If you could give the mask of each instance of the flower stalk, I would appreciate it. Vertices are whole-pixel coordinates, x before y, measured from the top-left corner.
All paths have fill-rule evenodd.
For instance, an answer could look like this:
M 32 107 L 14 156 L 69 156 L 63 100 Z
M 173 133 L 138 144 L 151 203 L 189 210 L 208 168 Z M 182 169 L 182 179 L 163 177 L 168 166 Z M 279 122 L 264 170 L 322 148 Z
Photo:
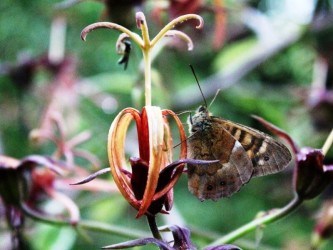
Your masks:
M 79 220 L 75 226 L 77 228 L 94 232 L 107 233 L 105 234 L 122 236 L 128 238 L 141 238 L 149 236 L 146 232 L 141 231 L 127 228 L 123 228 L 119 226 L 112 225 L 100 222 L 95 221 L 83 220 Z M 74 227 L 70 220 L 54 218 L 54 217 L 47 216 L 29 208 L 25 203 L 21 203 L 21 208 L 25 215 L 35 220 L 52 225 Z
M 324 156 L 327 154 L 333 143 L 333 129 L 332 129 L 324 144 L 322 148 L 322 152 Z
M 211 246 L 215 245 L 231 243 L 245 235 L 255 230 L 260 226 L 269 224 L 274 222 L 282 218 L 296 210 L 303 202 L 304 201 L 298 197 L 300 196 L 295 195 L 293 200 L 286 205 L 285 207 L 278 209 L 274 210 L 266 215 L 262 217 L 260 217 L 250 222 L 220 238 L 210 244 Z
M 124 39 L 130 39 L 139 46 L 143 55 L 144 77 L 145 105 L 140 111 L 133 108 L 125 108 L 115 118 L 110 127 L 107 146 L 110 169 L 118 189 L 131 206 L 138 210 L 137 218 L 143 215 L 147 217 L 148 223 L 153 236 L 153 242 L 164 245 L 166 245 L 161 236 L 156 223 L 156 213 L 166 213 L 172 208 L 173 202 L 173 188 L 183 172 L 185 163 L 208 164 L 217 161 L 203 161 L 186 158 L 187 154 L 186 135 L 182 123 L 176 114 L 170 110 L 162 110 L 160 107 L 152 105 L 152 79 L 151 75 L 152 53 L 153 49 L 162 38 L 167 37 L 177 37 L 186 42 L 189 50 L 193 49 L 193 44 L 191 40 L 185 33 L 175 30 L 171 30 L 178 24 L 191 19 L 198 20 L 199 24 L 195 28 L 202 28 L 203 24 L 203 20 L 200 16 L 193 14 L 183 15 L 169 22 L 151 41 L 145 15 L 141 12 L 136 13 L 136 22 L 137 26 L 141 31 L 141 37 L 125 28 L 119 25 L 112 23 L 98 23 L 87 26 L 81 33 L 81 37 L 84 41 L 88 33 L 93 30 L 99 28 L 106 28 L 115 29 L 121 32 L 116 47 L 118 50 L 124 47 Z M 125 147 L 126 135 L 129 125 L 134 120 L 137 130 L 137 136 L 139 152 L 139 157 L 130 157 L 129 161 L 131 166 L 131 172 L 127 167 L 127 161 L 125 157 Z M 173 162 L 173 140 L 170 125 L 167 117 L 171 117 L 178 127 L 180 144 L 180 152 L 177 160 Z M 86 179 L 88 181 L 96 177 L 100 173 L 96 173 Z M 127 244 L 142 244 L 139 240 Z M 110 246 L 110 249 L 116 248 L 119 246 Z
M 151 54 L 154 47 L 163 37 L 179 37 L 184 41 L 188 43 L 188 48 L 192 50 L 193 44 L 190 38 L 184 33 L 179 31 L 171 30 L 178 24 L 191 19 L 198 20 L 199 23 L 196 28 L 202 28 L 203 24 L 203 20 L 200 16 L 193 14 L 183 15 L 169 22 L 151 41 L 145 15 L 141 12 L 136 13 L 136 22 L 137 26 L 141 31 L 141 37 L 137 34 L 120 25 L 114 23 L 104 22 L 92 24 L 83 29 L 81 33 L 81 38 L 85 40 L 88 33 L 93 30 L 101 28 L 105 28 L 114 29 L 122 32 L 118 41 L 122 41 L 124 37 L 130 39 L 139 46 L 143 53 L 144 69 L 144 73 L 145 105 L 141 112 L 132 108 L 126 108 L 119 113 L 111 125 L 108 138 L 108 155 L 111 172 L 118 187 L 121 193 L 132 206 L 138 210 L 137 218 L 145 214 L 148 216 L 153 215 L 164 206 L 167 210 L 172 208 L 172 196 L 171 189 L 178 179 L 183 170 L 185 161 L 176 161 L 176 164 L 172 164 L 172 139 L 168 122 L 165 116 L 171 116 L 176 122 L 180 133 L 181 149 L 180 160 L 186 159 L 186 137 L 184 129 L 180 120 L 171 110 L 162 110 L 158 107 L 152 106 L 151 79 Z M 130 159 L 132 172 L 126 170 L 125 149 L 125 143 L 127 128 L 134 119 L 137 127 L 139 153 L 141 157 Z

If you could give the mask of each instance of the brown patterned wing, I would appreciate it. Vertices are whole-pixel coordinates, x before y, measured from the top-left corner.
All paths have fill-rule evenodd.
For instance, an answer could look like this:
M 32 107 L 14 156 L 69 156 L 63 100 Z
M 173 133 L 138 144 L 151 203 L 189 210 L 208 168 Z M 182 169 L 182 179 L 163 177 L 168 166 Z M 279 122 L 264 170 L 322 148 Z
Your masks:
M 217 159 L 221 161 L 218 163 L 203 165 L 196 165 L 188 164 L 188 187 L 190 191 L 202 201 L 206 199 L 216 200 L 223 197 L 228 197 L 239 190 L 242 186 L 250 180 L 253 172 L 253 165 L 245 150 L 239 142 L 233 137 L 219 124 L 214 124 L 208 131 L 206 129 L 205 133 L 199 133 L 195 134 L 189 138 L 189 158 L 198 159 L 213 160 Z
M 287 167 L 292 157 L 287 147 L 283 144 L 275 140 L 271 137 L 264 133 L 249 127 L 226 120 L 214 117 L 213 120 L 220 123 L 236 140 L 240 142 L 242 146 L 251 160 L 254 167 L 253 176 L 262 176 L 275 173 L 281 171 Z

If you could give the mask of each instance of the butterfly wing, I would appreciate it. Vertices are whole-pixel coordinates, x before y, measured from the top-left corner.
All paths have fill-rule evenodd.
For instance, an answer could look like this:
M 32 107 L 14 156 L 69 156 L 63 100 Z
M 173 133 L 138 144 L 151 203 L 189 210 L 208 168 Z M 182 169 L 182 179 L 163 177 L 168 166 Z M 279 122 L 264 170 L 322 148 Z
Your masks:
M 200 132 L 193 134 L 189 139 L 189 158 L 209 160 L 221 160 L 218 163 L 203 165 L 188 164 L 188 187 L 191 192 L 201 200 L 209 199 L 216 200 L 222 197 L 228 197 L 239 190 L 242 186 L 250 180 L 253 172 L 253 165 L 245 150 L 239 142 L 219 124 L 213 124 L 215 125 Z
M 213 118 L 214 122 L 220 123 L 236 140 L 240 142 L 242 146 L 251 160 L 253 165 L 253 176 L 262 176 L 275 173 L 280 171 L 287 167 L 292 157 L 287 147 L 283 144 L 275 140 L 268 135 L 262 132 L 246 126 L 242 125 L 226 120 L 218 118 Z

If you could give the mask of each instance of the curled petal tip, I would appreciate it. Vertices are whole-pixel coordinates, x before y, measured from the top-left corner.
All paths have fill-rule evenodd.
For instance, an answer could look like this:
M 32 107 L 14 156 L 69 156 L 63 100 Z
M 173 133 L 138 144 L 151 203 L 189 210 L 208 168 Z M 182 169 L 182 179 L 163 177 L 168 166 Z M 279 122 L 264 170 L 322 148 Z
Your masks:
M 87 26 L 82 30 L 80 36 L 83 41 L 86 41 L 86 38 L 89 32 L 98 28 L 107 28 L 107 23 L 105 22 L 97 22 L 99 23 L 94 23 Z
M 86 41 L 86 37 L 88 33 L 96 29 L 105 28 L 113 29 L 117 27 L 114 26 L 120 26 L 109 22 L 98 22 L 89 25 L 84 28 L 81 33 L 81 39 L 84 41 Z
M 81 40 L 86 41 L 86 34 L 83 34 L 81 31 L 81 36 L 80 34 Z
M 196 27 L 196 29 L 202 29 L 204 25 L 204 21 L 202 17 L 198 15 L 197 14 L 197 18 L 199 22 L 199 23 Z
M 193 43 L 190 37 L 188 36 L 183 32 L 176 30 L 170 30 L 164 35 L 166 36 L 173 37 L 177 37 L 187 43 L 187 47 L 189 51 L 193 50 Z
M 88 25 L 87 27 L 83 29 L 80 35 L 81 40 L 86 41 L 87 34 L 91 31 L 87 29 Z

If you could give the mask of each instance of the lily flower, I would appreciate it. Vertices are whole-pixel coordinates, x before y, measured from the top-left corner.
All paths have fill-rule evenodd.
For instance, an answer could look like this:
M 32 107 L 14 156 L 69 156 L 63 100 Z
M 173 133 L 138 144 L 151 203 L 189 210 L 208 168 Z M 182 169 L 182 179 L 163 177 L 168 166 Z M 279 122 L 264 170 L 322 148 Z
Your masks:
M 36 201 L 41 195 L 46 194 L 63 204 L 67 208 L 70 215 L 70 221 L 75 225 L 79 219 L 79 211 L 75 203 L 62 193 L 58 192 L 54 189 L 55 174 L 64 175 L 66 171 L 64 171 L 63 166 L 58 162 L 49 157 L 37 155 L 30 155 L 20 160 L 6 156 L 0 154 L 0 194 L 6 207 L 13 208 L 20 210 L 22 205 L 25 204 L 38 211 L 36 205 Z M 41 166 L 44 168 L 37 168 L 37 166 Z
M 30 155 L 20 160 L 6 156 L 0 154 L 0 194 L 5 210 L 8 225 L 12 232 L 13 236 L 13 249 L 21 249 L 24 242 L 22 242 L 22 238 L 24 222 L 24 213 L 21 206 L 28 206 L 39 213 L 39 210 L 34 202 L 37 197 L 46 192 L 48 194 L 53 198 L 60 202 L 66 207 L 69 214 L 69 220 L 73 225 L 77 223 L 79 219 L 79 211 L 75 203 L 62 193 L 57 192 L 53 189 L 53 185 L 54 174 L 63 175 L 64 171 L 59 165 L 59 163 L 48 157 L 37 155 Z M 41 166 L 47 171 L 43 172 L 39 172 L 38 179 L 35 174 L 41 169 L 36 167 Z
M 159 107 L 151 105 L 151 52 L 156 44 L 164 37 L 169 36 L 175 36 L 187 42 L 189 51 L 193 48 L 193 44 L 191 40 L 187 35 L 180 31 L 172 30 L 176 25 L 185 21 L 192 19 L 199 21 L 199 25 L 195 28 L 200 28 L 204 25 L 201 17 L 194 14 L 190 14 L 179 17 L 168 23 L 151 41 L 149 35 L 148 28 L 144 14 L 141 12 L 136 13 L 136 23 L 142 34 L 141 37 L 137 34 L 118 24 L 109 22 L 101 22 L 92 24 L 83 29 L 81 33 L 81 37 L 84 41 L 88 33 L 93 30 L 101 28 L 115 29 L 122 32 L 118 41 L 122 42 L 125 38 L 137 44 L 142 50 L 144 62 L 145 90 L 145 105 L 142 109 L 141 112 L 133 108 L 125 108 L 118 114 L 112 123 L 109 131 L 108 140 L 108 155 L 111 172 L 118 189 L 131 206 L 138 210 L 137 218 L 144 214 L 152 215 L 162 211 L 163 205 L 167 211 L 171 209 L 172 203 L 172 188 L 175 184 L 183 171 L 185 163 L 190 162 L 186 158 L 186 137 L 184 128 L 178 116 L 172 111 L 167 109 L 163 110 Z M 127 168 L 127 162 L 125 156 L 125 143 L 127 130 L 130 124 L 134 120 L 136 126 L 138 139 L 139 157 L 130 159 L 132 171 Z M 179 132 L 180 146 L 180 153 L 178 161 L 173 162 L 173 143 L 170 126 L 167 118 L 169 115 L 176 123 Z
M 186 138 L 184 129 L 180 120 L 171 110 L 162 110 L 158 107 L 150 106 L 145 106 L 141 112 L 132 108 L 128 108 L 120 112 L 113 122 L 109 131 L 108 144 L 108 152 L 110 167 L 114 180 L 125 199 L 135 208 L 139 211 L 137 217 L 139 217 L 147 212 L 154 214 L 160 210 L 155 207 L 157 201 L 165 200 L 165 206 L 166 210 L 170 210 L 172 205 L 172 188 L 179 178 L 183 171 L 186 155 Z M 134 118 L 137 127 L 139 151 L 140 157 L 130 159 L 132 172 L 126 171 L 126 164 L 124 148 L 125 138 L 127 129 Z M 176 122 L 179 131 L 181 144 L 180 155 L 180 160 L 172 164 L 172 151 L 173 147 L 169 124 L 166 118 L 167 115 L 171 116 Z

